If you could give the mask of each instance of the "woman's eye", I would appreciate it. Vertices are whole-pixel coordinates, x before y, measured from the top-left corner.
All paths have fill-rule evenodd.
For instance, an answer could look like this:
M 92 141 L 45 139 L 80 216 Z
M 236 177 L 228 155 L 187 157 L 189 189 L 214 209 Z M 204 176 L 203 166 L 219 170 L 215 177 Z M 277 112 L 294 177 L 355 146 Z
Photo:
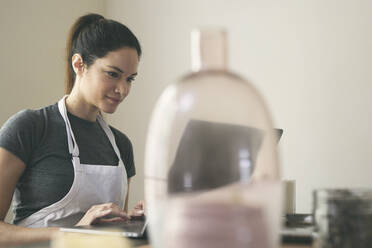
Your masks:
M 119 78 L 119 74 L 116 72 L 108 71 L 107 73 L 110 77 L 115 78 Z
M 132 77 L 131 77 L 127 79 L 127 82 L 130 83 L 134 81 L 136 79 Z

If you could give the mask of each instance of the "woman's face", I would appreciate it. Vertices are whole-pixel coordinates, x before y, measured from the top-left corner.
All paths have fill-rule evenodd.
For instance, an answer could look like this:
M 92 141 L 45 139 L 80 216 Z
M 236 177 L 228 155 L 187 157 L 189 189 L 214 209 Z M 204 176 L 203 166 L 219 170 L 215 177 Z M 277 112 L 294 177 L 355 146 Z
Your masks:
M 137 74 L 139 60 L 136 49 L 125 47 L 108 53 L 105 57 L 96 59 L 94 63 L 86 70 L 83 73 L 79 86 L 79 90 L 82 94 L 86 103 L 106 113 L 114 113 L 118 105 L 119 105 L 130 92 L 131 84 Z

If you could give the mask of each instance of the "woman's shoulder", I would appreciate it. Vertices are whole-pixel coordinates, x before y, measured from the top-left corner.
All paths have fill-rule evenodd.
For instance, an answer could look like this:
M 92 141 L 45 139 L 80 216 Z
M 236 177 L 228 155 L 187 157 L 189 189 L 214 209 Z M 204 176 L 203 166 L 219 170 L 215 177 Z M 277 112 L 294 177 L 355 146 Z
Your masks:
M 25 109 L 18 112 L 9 118 L 2 126 L 0 130 L 0 146 L 11 152 L 20 158 L 27 165 L 34 149 L 40 142 L 41 138 L 46 131 L 45 126 L 45 113 L 50 111 L 50 106 L 38 109 Z
M 36 122 L 37 122 L 39 115 L 37 110 L 28 109 L 24 109 L 16 113 L 12 116 L 4 123 L 3 128 L 3 129 L 9 127 L 22 127 L 32 125 Z
M 44 120 L 46 116 L 52 114 L 50 113 L 55 113 L 57 107 L 56 104 L 54 104 L 42 108 L 34 109 L 23 109 L 16 113 L 8 119 L 4 125 L 4 127 L 9 126 L 7 125 L 13 126 L 17 126 L 22 125 L 20 126 L 29 125 L 37 125 Z

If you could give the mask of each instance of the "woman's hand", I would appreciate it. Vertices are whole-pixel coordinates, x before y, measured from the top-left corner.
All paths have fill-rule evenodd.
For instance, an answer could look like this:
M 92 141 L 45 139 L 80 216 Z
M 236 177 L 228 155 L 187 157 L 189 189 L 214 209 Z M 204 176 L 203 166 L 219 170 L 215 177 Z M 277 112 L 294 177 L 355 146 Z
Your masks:
M 77 226 L 90 225 L 95 223 L 110 222 L 117 222 L 124 221 L 129 219 L 129 217 L 126 212 L 125 212 L 119 207 L 116 204 L 112 203 L 107 203 L 105 204 L 95 205 L 90 208 L 83 217 L 76 225 Z
M 145 202 L 143 201 L 139 201 L 134 207 L 128 214 L 131 219 L 139 218 L 144 217 L 145 213 Z

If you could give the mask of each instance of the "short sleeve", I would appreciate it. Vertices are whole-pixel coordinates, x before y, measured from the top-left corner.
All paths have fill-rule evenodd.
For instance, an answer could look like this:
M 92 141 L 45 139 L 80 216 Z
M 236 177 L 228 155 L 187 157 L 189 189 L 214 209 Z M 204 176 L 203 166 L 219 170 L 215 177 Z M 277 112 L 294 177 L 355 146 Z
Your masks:
M 115 136 L 115 140 L 119 149 L 121 157 L 124 163 L 126 170 L 127 176 L 128 178 L 133 177 L 136 173 L 132 144 L 128 137 L 124 134 L 118 130 L 112 127 L 111 128 Z
M 31 157 L 33 148 L 36 144 L 37 140 L 36 141 L 37 131 L 37 125 L 34 120 L 33 111 L 31 110 L 22 110 L 8 119 L 0 129 L 0 147 L 5 149 L 12 153 L 23 161 L 27 165 Z

